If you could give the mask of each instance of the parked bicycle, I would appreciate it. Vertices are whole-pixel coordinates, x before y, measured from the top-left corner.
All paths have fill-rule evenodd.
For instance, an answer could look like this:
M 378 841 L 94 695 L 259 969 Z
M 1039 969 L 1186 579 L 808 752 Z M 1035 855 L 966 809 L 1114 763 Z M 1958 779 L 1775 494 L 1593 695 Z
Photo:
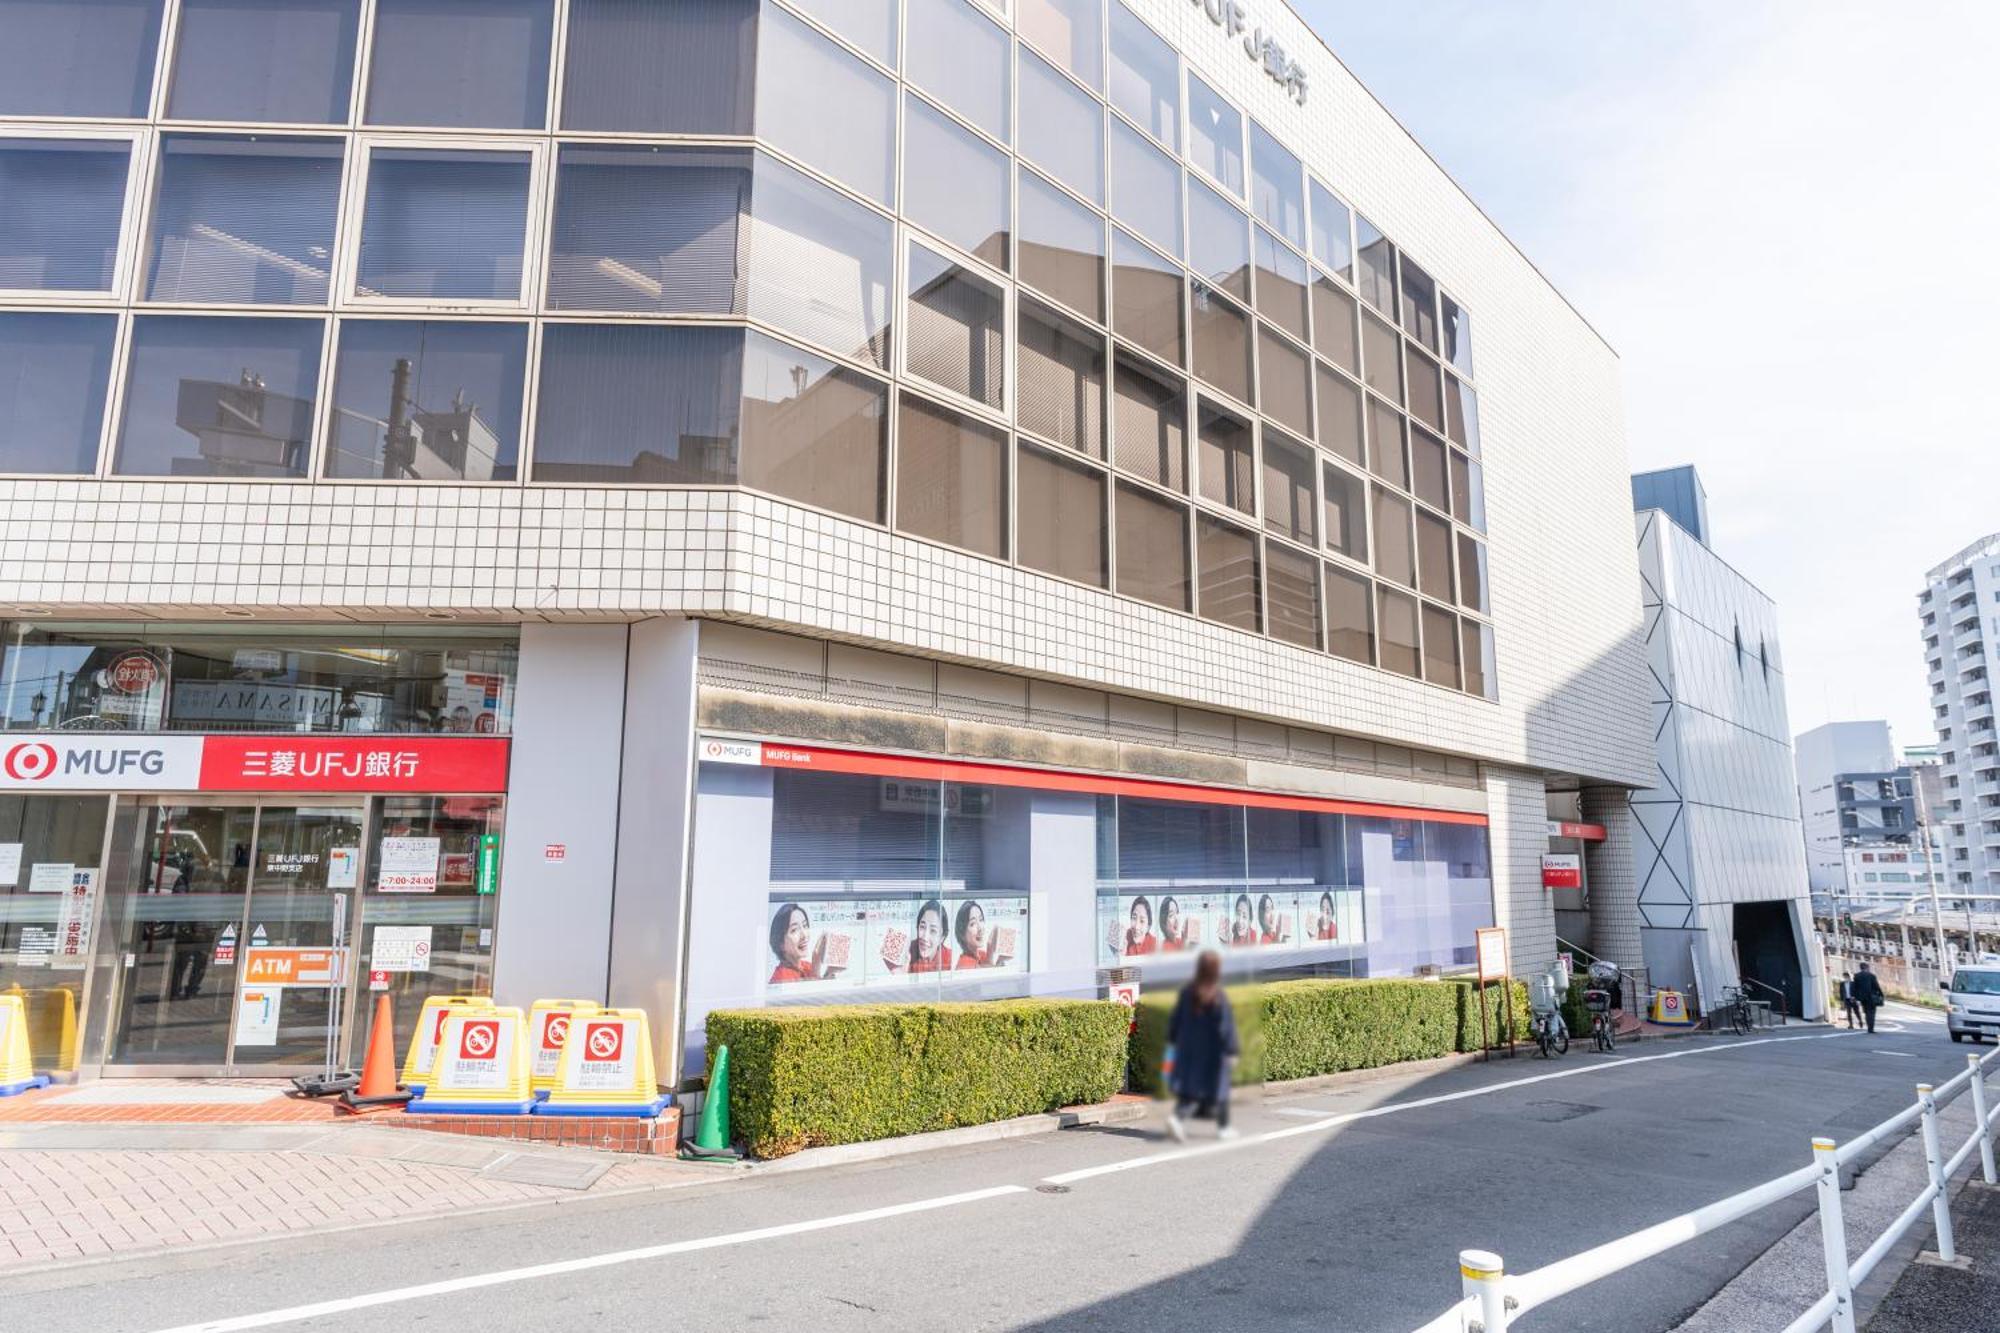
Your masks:
M 1597 1051 L 1608 1053 L 1615 1051 L 1617 1038 L 1611 1017 L 1611 995 L 1609 991 L 1591 988 L 1584 993 L 1585 1006 L 1591 1015 L 1591 1030 L 1594 1046 Z
M 1570 1035 L 1561 1013 L 1559 999 L 1567 984 L 1567 973 L 1558 963 L 1543 974 L 1530 979 L 1528 988 L 1531 1013 L 1530 1034 L 1543 1058 L 1566 1054 L 1569 1047 Z
M 1725 1023 L 1738 1035 L 1749 1035 L 1754 1027 L 1748 994 L 1740 987 L 1728 987 L 1723 990 L 1721 1001 L 1711 1015 L 1711 1027 L 1719 1031 Z

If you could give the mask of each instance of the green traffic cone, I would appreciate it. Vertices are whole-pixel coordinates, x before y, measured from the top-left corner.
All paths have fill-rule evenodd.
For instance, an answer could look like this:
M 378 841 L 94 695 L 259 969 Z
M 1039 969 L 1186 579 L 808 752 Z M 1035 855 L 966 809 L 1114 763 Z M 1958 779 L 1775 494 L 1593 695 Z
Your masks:
M 732 1157 L 739 1155 L 730 1145 L 728 1097 L 729 1048 L 725 1045 L 717 1048 L 713 1067 L 704 1099 L 701 1118 L 692 1151 L 696 1156 Z

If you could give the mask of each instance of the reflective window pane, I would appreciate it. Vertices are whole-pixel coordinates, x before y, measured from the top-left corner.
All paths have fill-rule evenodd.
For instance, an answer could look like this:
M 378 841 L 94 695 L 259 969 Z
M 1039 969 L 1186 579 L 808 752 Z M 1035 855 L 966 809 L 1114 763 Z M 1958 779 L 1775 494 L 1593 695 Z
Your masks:
M 1178 150 L 1179 112 L 1179 77 L 1177 57 L 1171 46 L 1120 2 L 1113 0 L 1110 21 L 1110 65 L 1108 95 L 1111 103 L 1172 149 Z
M 1241 115 L 1202 80 L 1190 72 L 1188 79 L 1189 117 L 1188 155 L 1191 161 L 1227 189 L 1240 197 L 1244 191 L 1243 130 Z
M 1440 510 L 1448 512 L 1450 508 L 1445 446 L 1440 440 L 1421 429 L 1413 428 L 1410 433 L 1410 445 L 1412 480 L 1411 489 L 1418 498 Z
M 1256 304 L 1258 311 L 1303 342 L 1308 338 L 1307 285 L 1310 270 L 1305 260 L 1278 242 L 1271 234 L 1260 227 L 1256 230 L 1257 280 Z
M 543 327 L 532 479 L 547 482 L 724 484 L 734 480 L 739 438 L 739 389 L 742 384 L 743 333 L 739 330 L 551 323 Z
M 754 194 L 748 230 L 749 257 L 745 304 L 748 315 L 849 357 L 886 369 L 889 365 L 894 226 L 889 219 L 766 154 L 756 157 Z
M 1309 448 L 1267 427 L 1263 433 L 1262 445 L 1264 513 L 1266 527 L 1271 531 L 1308 545 L 1317 543 L 1317 524 L 1314 473 L 1316 463 Z
M 1101 104 L 1024 47 L 1019 58 L 1020 113 L 1019 150 L 1022 156 L 1084 197 L 1102 205 L 1104 198 L 1104 119 Z
M 312 124 L 335 124 L 348 122 L 360 0 L 181 0 L 166 114 L 175 119 Z
M 1458 552 L 1459 590 L 1459 604 L 1485 614 L 1489 609 L 1487 586 L 1487 555 L 1485 545 L 1469 535 L 1460 532 L 1456 538 Z
M 751 134 L 759 0 L 679 0 L 669 5 L 653 0 L 570 0 L 562 104 L 562 125 L 564 129 L 640 133 Z
M 898 17 L 898 0 L 792 0 L 793 6 L 810 15 L 873 57 L 892 68 L 896 66 Z
M 1015 0 L 1017 32 L 1024 38 L 1092 89 L 1103 89 L 1103 0 Z M 1027 97 L 1027 84 L 1023 83 L 1024 105 Z
M 1023 169 L 1020 173 L 1018 264 L 1021 280 L 1096 321 L 1104 320 L 1104 289 L 1106 265 L 1105 227 L 1099 216 L 1034 173 Z
M 1176 491 L 1185 491 L 1186 388 L 1177 378 L 1161 374 L 1122 354 L 1115 359 L 1113 418 L 1113 461 L 1119 468 Z
M 1446 430 L 1448 438 L 1454 443 L 1464 447 L 1475 456 L 1480 452 L 1477 401 L 1476 393 L 1470 386 L 1447 374 L 1445 390 Z
M 895 131 L 895 93 L 892 81 L 779 8 L 766 4 L 758 43 L 756 93 L 756 132 L 783 151 L 877 201 L 892 202 Z M 837 105 L 840 114 L 828 114 Z
M 541 129 L 546 123 L 554 0 L 376 0 L 365 120 L 380 125 Z
M 1355 214 L 1355 228 L 1357 251 L 1356 286 L 1363 299 L 1393 320 L 1396 316 L 1395 247 L 1363 216 Z
M 966 267 L 915 243 L 910 248 L 908 275 L 907 353 L 909 374 L 993 408 L 1005 405 L 1005 298 L 999 287 Z
M 1454 545 L 1450 522 L 1420 507 L 1416 512 L 1416 540 L 1418 557 L 1419 587 L 1424 594 L 1447 602 L 1454 599 L 1453 573 Z
M 1469 313 L 1449 296 L 1440 294 L 1444 354 L 1448 362 L 1463 375 L 1473 375 L 1472 351 Z
M 1205 619 L 1256 633 L 1260 628 L 1260 577 L 1258 544 L 1252 532 L 1201 514 L 1197 514 L 1198 612 Z
M 1360 348 L 1356 320 L 1356 301 L 1325 274 L 1315 273 L 1311 293 L 1314 347 L 1317 352 L 1353 375 L 1360 375 Z
M 0 290 L 108 292 L 113 283 L 131 152 L 130 142 L 69 139 L 0 139 Z
M 1369 461 L 1372 472 L 1407 490 L 1410 478 L 1407 457 L 1407 422 L 1401 413 L 1381 400 L 1370 396 L 1368 400 L 1369 424 Z
M 1192 179 L 1189 184 L 1189 265 L 1197 275 L 1219 289 L 1247 302 L 1251 296 L 1251 257 L 1248 219 L 1244 213 L 1207 185 Z
M 1253 402 L 1250 374 L 1250 318 L 1246 313 L 1199 282 L 1194 287 L 1191 309 L 1190 331 L 1195 375 L 1246 403 Z
M 1412 512 L 1409 502 L 1376 485 L 1373 490 L 1374 569 L 1382 576 L 1408 587 L 1416 587 L 1414 544 L 1411 526 Z
M 1319 586 L 1320 562 L 1281 544 L 1267 543 L 1265 551 L 1265 579 L 1267 596 L 1268 632 L 1275 638 L 1313 649 L 1321 648 L 1321 616 Z
M 1485 518 L 1481 469 L 1479 464 L 1470 460 L 1463 454 L 1453 449 L 1449 463 L 1451 488 L 1452 512 L 1460 521 L 1483 531 L 1485 527 Z
M 413 481 L 510 481 L 517 476 L 528 332 L 526 324 L 473 322 L 348 320 L 341 324 L 334 381 L 334 405 L 323 473 L 329 477 Z
M 1009 163 L 1006 156 L 918 98 L 907 99 L 903 215 L 948 242 L 997 267 L 1007 267 L 1010 204 Z
M 1402 315 L 1404 331 L 1434 353 L 1439 349 L 1436 297 L 1437 293 L 1434 281 L 1405 254 L 1400 259 Z
M 1455 689 L 1461 687 L 1458 659 L 1459 647 L 1456 617 L 1441 608 L 1425 603 L 1422 608 L 1424 676 L 1427 681 Z
M 882 521 L 888 432 L 887 385 L 794 346 L 752 331 L 745 335 L 741 410 L 742 453 L 737 465 L 737 479 L 744 485 L 802 503 L 871 522 Z
M 1321 447 L 1358 465 L 1365 464 L 1366 453 L 1363 442 L 1362 392 L 1350 381 L 1324 364 L 1316 364 L 1317 404 L 1317 440 Z
M 1324 492 L 1323 513 L 1327 548 L 1364 563 L 1367 559 L 1366 515 L 1365 511 L 1367 484 L 1362 479 L 1330 464 L 1324 464 L 1322 470 Z
M 553 310 L 615 310 L 742 314 L 742 259 L 738 252 L 741 215 L 749 210 L 752 156 L 747 150 L 567 145 L 560 152 L 552 229 L 548 305 Z
M 967 0 L 908 0 L 906 77 L 958 114 L 1002 142 L 1010 140 L 1009 52 L 1011 44 L 1004 30 Z
M 1404 403 L 1404 387 L 1402 373 L 1402 339 L 1394 328 L 1370 314 L 1364 314 L 1362 321 L 1362 340 L 1365 381 L 1370 389 L 1399 404 Z
M 118 318 L 111 314 L 0 313 L 0 472 L 89 475 L 96 467 Z
M 1180 168 L 1152 142 L 1118 121 L 1113 123 L 1111 140 L 1111 216 L 1172 255 L 1182 254 Z
M 1378 621 L 1380 629 L 1380 665 L 1389 670 L 1415 678 L 1420 672 L 1417 602 L 1414 598 L 1377 585 Z
M 323 330 L 321 319 L 142 316 L 134 319 L 115 468 L 122 475 L 189 477 L 302 477 L 307 475 Z
M 529 154 L 449 150 L 377 148 L 371 153 L 356 279 L 359 295 L 452 300 L 516 300 L 520 299 L 531 171 Z
M 0 116 L 143 118 L 148 115 L 164 0 L 0 0 L 0 85 Z
M 1187 544 L 1187 508 L 1163 497 L 1122 482 L 1116 488 L 1116 592 L 1177 611 L 1188 611 L 1192 592 Z
M 1494 685 L 1493 662 L 1493 639 L 1491 628 L 1463 617 L 1460 621 L 1462 656 L 1465 678 L 1463 687 L 1467 693 L 1491 699 L 1497 697 Z
M 1202 399 L 1197 414 L 1198 487 L 1201 497 L 1251 515 L 1256 513 L 1255 476 L 1255 457 L 1252 428 L 1249 422 Z
M 995 558 L 1006 556 L 1006 431 L 904 392 L 898 426 L 896 524 L 897 529 Z
M 277 304 L 326 303 L 342 167 L 342 144 L 328 140 L 168 136 L 164 141 L 155 206 L 147 298 L 163 301 Z
M 1018 306 L 1017 389 L 1019 429 L 1094 457 L 1103 457 L 1106 392 L 1106 355 L 1102 336 L 1028 299 L 1022 298 Z
M 1414 347 L 1406 348 L 1405 364 L 1408 383 L 1409 407 L 1415 418 L 1435 431 L 1443 431 L 1444 424 L 1441 377 L 1437 363 Z
M 1374 662 L 1374 617 L 1370 582 L 1365 578 L 1329 565 L 1325 569 L 1325 589 L 1327 610 L 1328 650 L 1338 656 L 1365 664 Z
M 1316 180 L 1310 180 L 1310 240 L 1312 257 L 1350 283 L 1353 279 L 1353 261 L 1351 219 L 1347 206 Z
M 1064 460 L 1024 442 L 1019 447 L 1017 478 L 1019 491 L 1017 543 L 1023 566 L 1100 587 L 1105 585 L 1107 543 L 1105 481 L 1102 473 Z
M 1184 284 L 1181 268 L 1119 230 L 1114 237 L 1113 326 L 1118 335 L 1177 365 L 1184 362 L 1183 292 Z
M 1279 144 L 1275 137 L 1253 121 L 1249 125 L 1252 165 L 1251 209 L 1260 220 L 1296 247 L 1303 249 L 1307 243 L 1303 186 L 1303 169 L 1299 159 Z
M 1303 436 L 1312 434 L 1312 400 L 1314 391 L 1311 357 L 1266 326 L 1260 325 L 1258 340 L 1259 405 L 1265 415 Z

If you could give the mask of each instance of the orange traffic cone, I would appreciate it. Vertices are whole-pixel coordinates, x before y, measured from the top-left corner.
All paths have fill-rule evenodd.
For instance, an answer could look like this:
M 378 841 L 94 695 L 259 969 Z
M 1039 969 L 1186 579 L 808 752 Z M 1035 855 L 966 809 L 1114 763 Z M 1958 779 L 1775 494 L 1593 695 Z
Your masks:
M 397 1084 L 394 1044 L 393 1001 L 388 993 L 377 995 L 374 1017 L 359 1087 L 343 1094 L 340 1100 L 340 1109 L 354 1113 L 403 1105 L 412 1099 L 413 1094 Z

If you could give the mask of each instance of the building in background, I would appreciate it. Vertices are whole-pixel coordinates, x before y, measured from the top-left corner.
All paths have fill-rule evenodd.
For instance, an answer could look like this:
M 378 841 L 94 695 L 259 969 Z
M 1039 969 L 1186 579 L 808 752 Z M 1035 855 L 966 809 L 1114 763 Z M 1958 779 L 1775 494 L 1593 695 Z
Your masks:
M 1554 960 L 1557 931 L 1545 857 L 1573 848 L 1601 954 L 1639 955 L 1628 790 L 1652 780 L 1617 357 L 1593 329 L 1284 5 L 1259 6 L 1256 51 L 1187 0 L 706 0 L 456 0 L 444 24 L 428 2 L 165 0 L 83 6 L 0 0 L 0 592 L 1 844 L 17 844 L 19 876 L 0 885 L 0 981 L 81 1016 L 72 1063 L 101 1072 L 286 1073 L 367 1038 L 368 1006 L 301 983 L 269 1005 L 252 979 L 274 949 L 352 947 L 360 969 L 389 973 L 405 1031 L 429 993 L 586 997 L 650 1010 L 667 1081 L 701 1073 L 703 1016 L 716 1005 L 1101 992 L 1113 971 L 1176 985 L 1198 945 L 1223 945 L 1233 975 L 1389 975 L 1467 967 L 1478 927 L 1507 926 L 1517 974 Z
M 2000 742 L 1993 703 L 1994 676 L 2000 669 L 2000 533 L 1970 544 L 1926 573 L 1926 585 L 1918 595 L 1918 610 L 1937 739 L 1936 751 L 1943 804 L 1930 815 L 1942 839 L 1947 883 L 1954 894 L 2000 895 Z
M 1657 510 L 1665 513 L 1686 532 L 1705 545 L 1709 540 L 1707 494 L 1696 469 L 1690 464 L 1635 474 L 1631 479 L 1633 507 L 1638 512 Z
M 1798 797 L 1806 845 L 1809 880 L 1815 898 L 1831 904 L 1845 897 L 1854 885 L 1844 874 L 1849 862 L 1846 852 L 1854 848 L 1910 847 L 1919 821 L 1912 771 L 1897 762 L 1896 751 L 1887 721 L 1830 722 L 1798 735 L 1794 747 Z
M 1634 794 L 1635 858 L 1644 960 L 1656 985 L 1697 986 L 1706 1000 L 1742 980 L 1753 993 L 1782 990 L 1790 1013 L 1815 1016 L 1824 1008 L 1820 958 L 1813 936 L 1809 886 L 1774 604 L 1667 510 L 1649 509 L 1636 516 L 1655 736 L 1656 776 L 1649 789 Z M 1704 494 L 1691 469 L 1673 469 L 1681 496 Z M 1652 493 L 1654 473 L 1635 479 L 1634 496 Z

